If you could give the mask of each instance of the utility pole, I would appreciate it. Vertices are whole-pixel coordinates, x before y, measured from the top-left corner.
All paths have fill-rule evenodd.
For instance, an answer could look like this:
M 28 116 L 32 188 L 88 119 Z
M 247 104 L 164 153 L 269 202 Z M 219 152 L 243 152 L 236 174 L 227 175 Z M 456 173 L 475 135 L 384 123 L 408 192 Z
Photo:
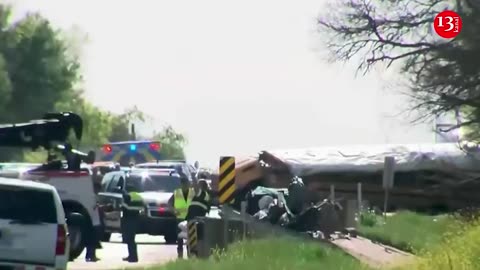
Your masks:
M 136 125 L 132 123 L 131 126 L 131 138 L 134 142 L 136 139 L 135 126 Z

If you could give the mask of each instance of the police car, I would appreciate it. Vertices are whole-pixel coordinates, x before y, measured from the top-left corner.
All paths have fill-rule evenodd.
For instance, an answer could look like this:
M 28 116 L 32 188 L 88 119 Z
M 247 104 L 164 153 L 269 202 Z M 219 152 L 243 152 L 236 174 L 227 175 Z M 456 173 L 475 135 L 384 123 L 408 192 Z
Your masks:
M 180 176 L 175 170 L 165 169 L 160 170 L 134 169 L 130 171 L 119 171 L 107 173 L 102 180 L 102 186 L 98 196 L 98 202 L 101 207 L 105 209 L 103 213 L 104 233 L 103 241 L 108 241 L 112 232 L 121 232 L 121 205 L 123 198 L 122 193 L 125 189 L 128 192 L 134 191 L 139 193 L 143 200 L 145 207 L 141 214 L 140 229 L 136 232 L 140 234 L 159 235 L 164 235 L 166 243 L 175 243 L 177 238 L 176 217 L 174 213 L 174 209 L 167 203 L 172 196 L 175 190 L 180 187 Z M 114 207 L 102 207 L 102 206 L 110 205 Z M 134 190 L 131 190 L 132 186 Z
M 119 162 L 120 166 L 128 166 L 132 163 L 135 164 L 148 162 L 152 161 L 161 160 L 162 156 L 161 157 L 160 151 L 161 147 L 160 142 L 156 141 L 126 141 L 122 142 L 114 142 L 106 144 L 102 146 L 102 152 L 99 159 L 101 161 Z
M 137 164 L 136 163 L 135 168 L 148 169 L 171 169 L 182 175 L 185 175 L 190 181 L 197 180 L 196 178 L 196 174 L 198 169 L 198 162 L 196 163 L 197 167 L 191 165 L 186 162 L 187 161 L 181 160 L 162 160 L 160 161 L 152 162 Z

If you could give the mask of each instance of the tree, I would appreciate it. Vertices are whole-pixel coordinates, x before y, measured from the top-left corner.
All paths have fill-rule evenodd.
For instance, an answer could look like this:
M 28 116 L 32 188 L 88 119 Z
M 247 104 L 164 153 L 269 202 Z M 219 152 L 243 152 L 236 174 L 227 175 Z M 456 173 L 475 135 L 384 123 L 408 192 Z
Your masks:
M 77 142 L 74 141 L 73 136 L 71 140 L 74 146 L 78 145 L 77 147 L 82 150 L 87 151 L 98 148 L 101 145 L 109 141 L 109 137 L 112 132 L 113 115 L 109 113 L 101 110 L 87 101 L 83 97 L 79 97 L 69 102 L 57 104 L 58 111 L 72 111 L 78 114 L 82 117 L 84 123 L 83 133 L 81 141 Z
M 161 145 L 161 154 L 164 159 L 168 159 L 181 160 L 185 159 L 184 148 L 187 143 L 186 137 L 182 134 L 174 130 L 172 126 L 166 126 L 159 132 L 154 132 L 153 137 L 148 137 L 137 135 L 137 139 L 156 140 L 160 141 Z M 131 136 L 130 127 L 131 123 L 145 123 L 147 119 L 152 118 L 147 115 L 134 106 L 134 107 L 126 109 L 124 113 L 113 117 L 112 126 L 112 131 L 109 140 L 110 142 L 131 140 Z
M 26 121 L 41 116 L 47 111 L 53 111 L 56 104 L 66 92 L 72 91 L 74 85 L 80 78 L 78 70 L 79 66 L 78 60 L 67 55 L 67 47 L 57 31 L 52 28 L 49 22 L 38 14 L 30 14 L 13 24 L 7 25 L 0 33 L 0 39 L 5 40 L 0 49 L 0 53 L 5 60 L 8 75 L 12 88 L 10 101 L 4 108 L 10 113 L 1 115 L 3 119 L 9 121 Z M 0 12 L 7 13 L 0 16 L 7 19 L 10 9 L 3 7 Z
M 436 37 L 431 28 L 435 16 L 446 7 L 443 0 L 406 0 L 386 1 L 364 0 L 341 0 L 339 4 L 330 6 L 325 14 L 318 19 L 320 30 L 328 36 L 327 45 L 333 54 L 333 61 L 350 61 L 359 57 L 358 70 L 367 73 L 374 66 L 379 64 L 387 68 L 394 66 L 399 68 L 409 90 L 406 94 L 410 96 L 413 102 L 410 110 L 419 110 L 422 114 L 416 121 L 427 120 L 453 110 L 462 109 L 466 119 L 453 128 L 475 125 L 480 122 L 480 45 L 480 6 L 475 0 L 457 0 L 454 6 L 463 19 L 463 30 L 457 38 L 450 40 L 444 40 Z
M 144 122 L 146 118 L 145 114 L 139 110 L 135 105 L 134 107 L 126 109 L 124 113 L 113 117 L 112 122 L 112 131 L 109 137 L 109 141 L 113 142 L 120 141 L 126 141 L 131 139 L 131 132 L 130 127 L 131 123 L 140 122 Z
M 10 22 L 11 7 L 0 4 L 0 122 L 21 122 L 41 117 L 44 113 L 55 110 L 56 104 L 69 93 L 73 91 L 74 86 L 79 80 L 79 64 L 76 58 L 68 54 L 68 46 L 62 38 L 59 31 L 55 30 L 46 19 L 37 14 L 30 14 L 14 23 Z M 1 149 L 0 154 L 0 160 L 17 160 L 21 158 L 22 150 Z
M 10 21 L 11 10 L 9 6 L 0 4 L 0 122 L 21 122 L 41 117 L 44 113 L 52 111 L 72 111 L 80 115 L 84 121 L 84 130 L 81 142 L 72 141 L 74 145 L 82 150 L 90 150 L 110 141 L 121 141 L 130 139 L 130 123 L 144 122 L 146 117 L 137 107 L 133 107 L 118 115 L 104 111 L 96 107 L 85 99 L 82 89 L 82 80 L 79 60 L 83 43 L 87 38 L 77 27 L 66 33 L 54 29 L 47 20 L 38 14 L 30 14 L 14 23 Z M 183 158 L 183 148 L 186 142 L 185 137 L 168 127 L 154 137 L 162 140 L 163 147 L 162 152 L 166 158 Z M 25 159 L 29 161 L 40 162 L 45 160 L 46 155 L 45 151 L 31 152 L 25 152 L 9 149 L 1 149 L 0 154 L 0 160 L 8 161 Z
M 175 131 L 172 126 L 168 125 L 159 132 L 154 135 L 152 139 L 160 141 L 161 145 L 161 154 L 164 159 L 179 160 L 184 160 L 185 158 L 184 148 L 187 144 L 187 140 L 185 136 Z

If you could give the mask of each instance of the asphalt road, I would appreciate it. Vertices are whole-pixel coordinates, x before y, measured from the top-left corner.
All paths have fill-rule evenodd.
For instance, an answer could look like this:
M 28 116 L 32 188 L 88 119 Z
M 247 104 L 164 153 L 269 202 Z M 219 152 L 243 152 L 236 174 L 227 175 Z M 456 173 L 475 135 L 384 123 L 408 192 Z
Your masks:
M 137 235 L 136 239 L 138 246 L 139 263 L 133 263 L 123 262 L 122 259 L 127 256 L 127 246 L 121 242 L 121 234 L 113 234 L 110 242 L 102 243 L 103 249 L 97 250 L 97 255 L 101 260 L 97 262 L 85 262 L 85 254 L 83 254 L 74 261 L 69 263 L 68 268 L 70 270 L 81 270 L 104 269 L 111 269 L 136 268 L 159 264 L 165 263 L 171 260 L 175 260 L 177 258 L 176 245 L 166 245 L 162 236 Z

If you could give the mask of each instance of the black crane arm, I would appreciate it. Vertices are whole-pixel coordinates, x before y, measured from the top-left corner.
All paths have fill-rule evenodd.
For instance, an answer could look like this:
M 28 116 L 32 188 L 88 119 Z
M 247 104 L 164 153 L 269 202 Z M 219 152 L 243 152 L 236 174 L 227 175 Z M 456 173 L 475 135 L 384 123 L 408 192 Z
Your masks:
M 9 147 L 20 147 L 36 149 L 39 147 L 43 147 L 48 150 L 60 144 L 64 144 L 67 140 L 71 130 L 73 129 L 76 138 L 80 140 L 82 136 L 83 128 L 83 119 L 78 115 L 71 112 L 63 112 L 59 113 L 46 113 L 42 119 L 34 120 L 24 123 L 6 124 L 0 125 L 0 146 Z

